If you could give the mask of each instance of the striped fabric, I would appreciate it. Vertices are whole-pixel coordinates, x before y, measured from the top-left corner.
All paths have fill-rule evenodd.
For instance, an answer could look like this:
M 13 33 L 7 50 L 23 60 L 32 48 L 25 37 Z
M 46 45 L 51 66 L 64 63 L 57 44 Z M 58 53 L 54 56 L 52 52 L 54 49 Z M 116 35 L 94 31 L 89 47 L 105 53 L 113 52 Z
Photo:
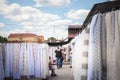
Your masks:
M 73 55 L 73 64 L 72 62 L 73 70 L 74 80 L 87 80 L 87 70 L 88 66 L 87 68 L 88 64 L 88 56 L 87 58 L 88 52 L 89 39 L 89 35 L 87 31 L 86 33 L 85 29 L 81 34 L 80 33 L 75 43 L 75 46 L 73 52 L 74 50 Z

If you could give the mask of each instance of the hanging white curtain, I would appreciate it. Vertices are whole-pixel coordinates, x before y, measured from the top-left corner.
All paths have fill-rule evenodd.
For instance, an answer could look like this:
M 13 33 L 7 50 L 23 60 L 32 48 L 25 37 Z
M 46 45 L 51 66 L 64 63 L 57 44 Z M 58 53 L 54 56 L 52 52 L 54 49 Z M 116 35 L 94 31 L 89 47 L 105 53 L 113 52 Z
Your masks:
M 99 80 L 103 79 L 101 80 L 119 80 L 120 78 L 120 64 L 119 60 L 120 62 L 119 56 L 120 58 L 120 10 L 115 10 L 117 11 L 113 11 L 102 14 L 98 14 L 93 17 L 90 27 L 90 40 L 89 57 L 88 62 L 89 60 L 88 67 L 88 80 L 95 80 L 95 79 Z
M 5 43 L 5 45 L 3 45 L 3 48 L 5 48 L 5 52 L 1 50 L 3 49 L 0 46 L 0 51 L 4 52 L 5 56 L 4 55 L 5 59 L 5 77 L 13 77 L 15 79 L 20 79 L 22 75 L 23 76 L 26 76 L 26 74 L 28 78 L 32 76 L 34 76 L 38 78 L 42 78 L 46 79 L 48 76 L 49 71 L 48 66 L 48 45 L 46 44 L 29 43 L 28 43 Z M 1 62 L 2 62 L 1 60 L 1 56 L 2 52 L 1 54 L 0 52 L 0 64 L 3 64 Z M 0 74 L 1 78 L 2 76 L 2 74 Z M 0 68 L 2 68 L 1 66 L 3 65 L 1 65 Z
M 9 46 L 10 44 L 9 43 L 5 45 L 5 77 L 10 77 L 10 57 L 9 56 L 10 54 L 9 51 L 10 53 L 9 48 L 10 50 Z
M 11 43 L 6 43 L 6 45 L 4 45 L 5 51 L 4 55 L 5 53 L 5 77 L 13 77 L 15 79 L 20 79 L 20 78 L 23 73 L 23 63 L 22 65 L 23 61 L 22 62 L 23 58 L 23 49 L 21 48 L 23 48 L 20 43 L 13 43 L 15 44 Z
M 50 56 L 52 61 L 56 60 L 55 53 L 55 51 L 57 47 L 55 47 L 49 46 L 49 51 L 48 55 Z
M 90 25 L 90 46 L 89 51 L 89 55 L 88 59 L 89 57 L 88 70 L 88 80 L 96 80 L 94 79 L 101 80 L 102 78 L 102 66 L 101 51 L 101 45 L 100 41 L 101 43 L 100 38 L 102 37 L 100 37 L 101 23 L 101 14 L 98 14 L 94 16 Z
M 83 38 L 81 38 L 81 34 L 80 33 L 77 37 L 77 39 L 75 43 L 74 50 L 72 51 L 74 51 L 72 55 L 72 66 L 73 70 L 74 80 L 80 80 L 80 71 L 81 73 L 80 69 L 81 65 L 80 64 L 80 60 L 79 62 L 80 58 L 80 48 L 78 47 L 81 43 L 81 41 L 79 41 Z
M 33 54 L 34 60 L 35 64 L 34 62 L 35 68 L 35 77 L 40 78 L 40 56 L 38 50 L 38 45 L 39 44 L 35 43 L 33 45 Z
M 0 42 L 0 80 L 3 80 L 4 76 L 4 72 L 3 63 L 2 50 L 2 44 Z
M 117 80 L 119 80 L 120 76 L 119 73 L 120 73 L 119 69 L 120 65 L 118 56 L 120 56 L 119 54 L 120 52 L 119 48 L 120 50 L 120 30 L 119 32 L 120 28 L 119 30 L 120 26 L 120 18 L 119 20 L 120 14 L 120 10 L 115 10 L 117 11 L 113 11 L 106 13 L 105 19 L 106 27 L 107 41 L 107 80 L 114 80 L 112 79 Z
M 48 45 L 46 44 L 42 44 L 42 56 L 41 54 L 42 58 L 42 64 L 43 62 L 42 66 L 42 70 L 43 74 L 42 73 L 42 78 L 45 79 L 47 78 L 49 74 L 48 61 Z
M 19 58 L 19 75 L 22 76 L 24 72 L 23 70 L 24 68 L 23 67 L 24 63 L 23 65 L 23 60 L 24 48 L 24 43 L 21 43 L 20 45 Z
M 115 57 L 116 61 L 116 80 L 119 80 L 120 78 L 120 10 L 116 10 L 118 11 L 115 11 L 115 49 L 116 53 L 115 51 L 116 55 Z

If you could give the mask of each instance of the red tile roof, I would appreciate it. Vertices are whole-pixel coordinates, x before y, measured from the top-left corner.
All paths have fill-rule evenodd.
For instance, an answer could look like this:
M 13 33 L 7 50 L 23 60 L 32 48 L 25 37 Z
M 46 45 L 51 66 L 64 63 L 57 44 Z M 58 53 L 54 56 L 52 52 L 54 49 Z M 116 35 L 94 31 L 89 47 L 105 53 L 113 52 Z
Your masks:
M 36 34 L 28 33 L 18 33 L 16 34 L 10 34 L 8 37 L 8 38 L 13 37 L 32 37 L 36 36 L 37 38 L 37 35 Z

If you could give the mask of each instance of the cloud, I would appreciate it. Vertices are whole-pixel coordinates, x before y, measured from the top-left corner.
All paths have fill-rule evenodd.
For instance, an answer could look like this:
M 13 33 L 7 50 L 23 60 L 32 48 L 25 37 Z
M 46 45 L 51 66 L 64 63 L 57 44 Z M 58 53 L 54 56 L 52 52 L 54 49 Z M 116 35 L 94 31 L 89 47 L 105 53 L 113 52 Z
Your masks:
M 71 19 L 77 20 L 81 20 L 85 19 L 88 14 L 90 10 L 87 10 L 82 9 L 78 10 L 71 10 L 67 13 L 64 15 Z
M 65 26 L 69 24 L 72 24 L 72 20 L 65 19 L 63 20 L 57 20 L 53 22 L 48 22 L 47 25 L 52 25 L 61 26 Z
M 45 40 L 46 39 L 52 36 L 62 38 L 63 37 L 64 38 L 68 37 L 66 36 L 68 33 L 66 29 L 68 28 L 68 24 L 72 24 L 72 21 L 70 20 L 57 20 L 55 21 L 51 21 L 50 23 L 50 21 L 45 24 L 41 24 L 41 25 L 36 23 L 35 25 L 35 23 L 27 22 L 22 23 L 23 27 L 23 30 L 27 32 L 36 33 L 38 35 L 44 35 L 45 36 Z M 63 34 L 60 34 L 61 33 Z
M 4 4 L 6 1 L 7 0 L 0 0 L 0 4 Z
M 46 7 L 51 6 L 49 7 L 54 7 L 67 6 L 70 4 L 70 0 L 34 0 L 36 3 L 36 5 L 34 6 L 39 7 Z
M 0 22 L 0 27 L 4 27 L 5 25 L 5 24 Z
M 5 31 L 0 31 L 0 35 L 6 37 L 10 36 L 9 35 L 9 34 L 16 33 L 25 33 L 26 31 L 18 29 L 13 29 L 15 30 Z
M 17 26 L 17 28 L 20 27 L 20 29 L 16 29 L 16 28 L 9 31 L 0 31 L 0 34 L 4 36 L 6 35 L 7 36 L 11 33 L 22 33 L 27 32 L 34 33 L 38 35 L 42 35 L 46 37 L 44 38 L 47 39 L 49 37 L 53 36 L 61 38 L 62 37 L 66 37 L 67 33 L 67 31 L 65 29 L 69 26 L 67 25 L 72 24 L 72 20 L 66 19 L 62 19 L 60 16 L 48 13 L 43 12 L 40 10 L 36 8 L 29 6 L 22 6 L 18 4 L 14 3 L 8 5 L 6 2 L 6 0 L 5 0 L 2 2 L 1 0 L 0 5 L 0 14 L 5 18 L 14 22 L 13 24 L 12 22 L 13 26 Z M 60 3 L 67 3 L 67 1 L 65 2 L 63 0 L 60 1 L 63 1 L 63 2 Z M 55 28 L 55 35 L 54 32 L 54 26 Z M 57 2 L 55 0 L 53 1 Z M 49 0 L 52 1 L 54 0 Z M 57 0 L 58 1 L 59 3 L 59 0 Z M 63 34 L 58 34 L 61 33 Z
M 30 6 L 25 6 L 23 7 L 15 3 L 14 3 L 10 5 L 4 4 L 3 3 L 0 7 L 0 14 L 4 15 L 5 17 L 5 18 L 9 19 L 13 21 L 25 21 L 29 20 L 42 22 L 40 21 L 44 22 L 42 21 L 46 22 L 50 20 L 55 21 L 53 20 L 59 19 L 61 18 L 57 15 L 50 14 L 46 13 L 44 13 L 40 10 L 32 7 Z

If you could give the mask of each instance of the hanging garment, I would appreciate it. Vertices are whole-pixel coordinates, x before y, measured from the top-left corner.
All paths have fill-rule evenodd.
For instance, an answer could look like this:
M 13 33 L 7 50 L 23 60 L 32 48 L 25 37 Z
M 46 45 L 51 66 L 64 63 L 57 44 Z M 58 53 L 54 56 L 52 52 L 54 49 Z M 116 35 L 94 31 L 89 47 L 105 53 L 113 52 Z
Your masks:
M 48 62 L 48 45 L 46 44 L 42 44 L 42 66 L 43 70 L 42 77 L 44 79 L 46 79 L 49 74 L 47 73 L 49 73 Z
M 81 56 L 80 60 L 81 64 L 80 63 L 81 67 L 80 70 L 81 68 L 81 76 L 80 74 L 81 78 L 80 80 L 87 80 L 87 76 L 88 64 L 88 57 L 89 43 L 89 35 L 88 31 L 87 33 L 88 29 L 84 29 L 86 30 L 82 32 L 85 32 L 81 34 L 85 37 L 81 40 L 79 41 L 82 41 L 82 44 L 78 46 L 80 46 L 80 56 Z
M 5 61 L 5 77 L 13 77 L 15 79 L 20 79 L 21 76 L 25 76 L 29 77 L 34 76 L 40 78 L 44 78 L 46 79 L 48 75 L 49 71 L 48 66 L 48 45 L 46 44 L 29 43 L 28 43 L 7 43 L 1 48 L 0 46 L 0 52 L 2 48 L 5 48 L 5 51 L 2 50 L 2 52 L 6 52 L 4 54 L 6 55 L 4 57 Z M 1 65 L 0 67 L 1 69 Z M 2 68 L 1 70 L 3 70 Z M 1 54 L 0 56 L 1 57 Z M 0 60 L 1 62 L 1 59 Z
M 88 42 L 89 38 L 89 34 L 85 32 L 87 31 L 85 30 L 78 36 L 80 36 L 78 40 L 77 38 L 77 42 L 75 44 L 73 56 L 73 66 L 74 70 L 73 68 L 74 76 L 74 80 L 87 80 L 87 70 L 88 60 L 87 56 L 88 52 L 88 44 L 89 40 Z
M 28 66 L 27 70 L 28 68 L 28 74 L 27 75 L 28 77 L 36 75 L 35 74 L 34 68 L 35 70 L 34 63 L 35 62 L 34 59 L 33 55 L 34 57 L 33 52 L 33 47 L 32 43 L 27 43 L 27 52 L 28 60 L 27 58 L 28 63 L 27 61 L 28 65 L 26 66 Z
M 38 51 L 40 58 L 39 56 L 39 60 L 40 72 L 39 70 L 40 74 L 41 79 L 42 78 L 43 72 L 43 66 L 42 68 L 43 64 L 42 62 L 43 60 L 43 59 L 42 56 L 43 58 L 42 53 L 42 45 L 40 44 L 38 44 Z
M 41 73 L 41 69 L 40 71 L 41 68 L 41 64 L 43 63 L 39 62 L 42 60 L 40 60 L 41 58 L 40 54 L 42 53 L 40 52 L 41 50 L 41 44 L 39 47 L 39 44 L 34 43 L 33 47 L 34 45 L 33 50 L 34 57 L 35 65 L 35 77 L 40 78 L 41 76 L 40 77 Z M 39 50 L 40 47 L 40 51 Z
M 55 55 L 56 53 L 55 54 L 56 47 L 49 46 L 49 51 L 48 55 L 50 56 L 52 61 L 55 61 L 56 59 Z
M 23 75 L 21 76 L 25 76 L 28 75 L 28 60 L 27 49 L 27 45 L 26 41 L 23 45 L 23 52 L 24 50 L 23 55 Z
M 24 50 L 24 43 L 21 43 L 20 45 L 19 58 L 19 72 L 20 78 L 22 76 L 24 72 L 23 73 L 24 70 L 24 66 L 23 68 L 24 63 L 23 65 L 24 56 L 23 58 Z
M 10 67 L 10 56 L 9 58 L 10 54 L 9 51 L 10 53 L 9 48 L 10 43 L 9 45 L 9 43 L 5 45 L 5 77 L 10 77 L 11 73 L 10 72 L 11 68 Z
M 0 42 L 0 80 L 3 80 L 4 76 L 4 72 L 3 63 L 2 50 L 2 44 Z
M 93 29 L 94 30 L 93 37 L 94 35 L 93 40 L 93 51 L 94 49 L 93 56 L 93 73 L 92 71 L 93 76 L 92 79 L 94 80 L 98 79 L 96 80 L 102 80 L 102 62 L 101 58 L 102 60 L 101 55 L 101 40 L 100 42 L 101 36 L 101 32 L 100 34 L 101 28 L 101 14 L 99 14 L 97 19 L 96 22 L 96 23 Z
M 119 48 L 120 50 L 120 36 L 119 38 L 120 34 L 120 30 L 119 32 L 120 28 L 119 30 L 120 24 L 119 25 L 120 21 L 120 18 L 119 20 L 120 14 L 119 15 L 120 11 L 120 10 L 116 10 L 118 11 L 113 11 L 106 13 L 105 20 L 106 26 L 106 30 L 107 40 L 106 38 L 107 42 L 106 40 L 107 44 L 107 53 L 106 51 L 107 57 L 107 80 L 114 80 L 112 79 L 117 80 L 119 80 L 120 77 L 119 72 L 120 74 L 119 67 L 120 67 L 119 58 L 118 59 L 120 51 Z
M 11 55 L 14 55 L 10 57 L 13 59 L 11 60 L 13 63 L 12 62 L 12 66 L 13 70 L 12 68 L 13 72 L 12 71 L 13 75 L 13 78 L 16 79 L 20 79 L 21 75 L 20 77 L 19 70 L 19 66 L 20 68 L 19 63 L 20 49 L 20 43 L 14 43 L 10 45 L 12 45 L 11 49 L 12 51 L 11 50 Z M 12 60 L 13 60 L 14 61 L 12 61 Z
M 74 80 L 81 80 L 82 71 L 81 70 L 81 66 L 82 60 L 81 62 L 81 57 L 82 53 L 81 55 L 82 47 L 82 45 L 84 37 L 84 36 L 83 32 L 84 34 L 84 30 L 81 34 L 79 34 L 77 39 L 75 43 L 73 55 L 71 56 L 73 56 L 72 59 L 73 63 L 72 61 L 73 66 L 72 64 L 73 68 L 73 70 Z
M 112 14 L 114 13 L 112 12 L 113 13 L 109 12 L 107 13 L 106 14 L 105 18 L 106 28 L 106 32 L 107 42 L 106 40 L 107 44 L 107 47 L 106 45 L 107 49 L 107 54 L 106 52 L 107 56 L 107 80 L 116 80 L 116 79 L 115 75 L 116 77 L 115 70 L 115 61 L 116 63 L 115 58 L 115 51 L 114 53 L 115 49 L 114 41 L 115 37 L 114 39 L 115 35 L 114 29 L 116 28 L 113 28 L 113 25 L 116 23 L 113 22 L 114 16 Z
M 115 65 L 116 69 L 116 80 L 119 80 L 120 78 L 120 10 L 116 10 L 118 11 L 115 11 L 115 49 L 116 53 L 115 51 L 116 55 L 115 57 L 116 61 L 116 67 Z
M 93 30 L 96 20 L 98 16 L 99 15 L 94 15 L 96 16 L 93 16 L 90 26 L 90 33 L 89 44 L 89 48 L 88 61 L 88 79 L 86 80 L 91 80 L 91 79 L 93 75 L 92 73 L 93 69 L 93 59 L 92 61 L 93 57 Z
M 88 72 L 88 80 L 101 80 L 102 78 L 102 67 L 101 52 L 101 42 L 100 44 L 101 40 L 100 42 L 101 35 L 100 37 L 101 33 L 100 35 L 101 20 L 101 14 L 97 14 L 99 15 L 95 15 L 91 23 L 90 28 L 90 44 L 89 53 L 89 57 Z
M 79 80 L 80 78 L 79 74 L 80 72 L 80 67 L 78 59 L 79 60 L 80 59 L 79 52 L 80 52 L 78 48 L 80 48 L 78 46 L 81 38 L 80 34 L 79 34 L 76 39 L 77 39 L 75 43 L 73 52 L 72 57 L 72 64 L 73 72 L 74 80 Z
M 102 64 L 102 74 L 103 72 L 102 76 L 102 80 L 107 80 L 107 73 L 106 75 L 107 71 L 107 67 L 106 56 L 107 58 L 106 53 L 106 33 L 105 20 L 105 14 L 102 14 L 101 22 L 102 20 L 101 25 L 101 40 L 100 38 L 101 42 L 101 50 Z

